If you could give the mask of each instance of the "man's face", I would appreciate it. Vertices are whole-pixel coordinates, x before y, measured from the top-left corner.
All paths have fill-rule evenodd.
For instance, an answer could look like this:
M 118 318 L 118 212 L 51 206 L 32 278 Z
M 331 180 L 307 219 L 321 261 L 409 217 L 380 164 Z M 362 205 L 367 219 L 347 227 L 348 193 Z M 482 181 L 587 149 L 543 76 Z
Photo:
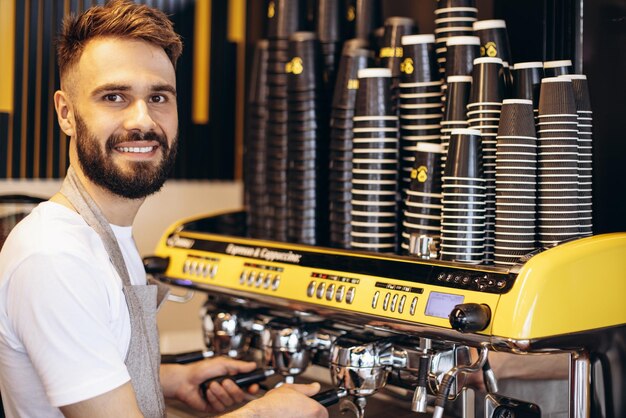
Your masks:
M 143 41 L 132 41 L 113 38 L 102 38 L 90 41 L 69 78 L 73 82 L 69 89 L 74 111 L 74 138 L 80 169 L 90 181 L 117 195 L 131 199 L 142 198 L 159 190 L 165 181 L 174 163 L 177 143 L 177 111 L 175 91 L 175 75 L 173 67 L 163 50 Z

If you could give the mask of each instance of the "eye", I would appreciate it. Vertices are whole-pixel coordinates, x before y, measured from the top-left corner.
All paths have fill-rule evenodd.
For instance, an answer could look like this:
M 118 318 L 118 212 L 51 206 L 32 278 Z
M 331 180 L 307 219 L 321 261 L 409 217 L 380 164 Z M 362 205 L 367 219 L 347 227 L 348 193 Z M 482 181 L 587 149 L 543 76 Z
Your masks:
M 122 102 L 123 100 L 122 96 L 120 94 L 114 93 L 110 93 L 103 96 L 103 100 L 109 102 Z
M 155 95 L 151 96 L 150 101 L 153 103 L 164 103 L 168 101 L 166 96 L 164 95 L 158 94 L 160 95 Z

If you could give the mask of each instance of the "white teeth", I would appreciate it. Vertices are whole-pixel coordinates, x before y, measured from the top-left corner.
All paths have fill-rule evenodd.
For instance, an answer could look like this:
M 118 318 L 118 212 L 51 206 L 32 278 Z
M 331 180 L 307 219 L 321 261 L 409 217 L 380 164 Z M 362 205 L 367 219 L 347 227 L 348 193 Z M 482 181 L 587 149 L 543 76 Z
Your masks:
M 150 152 L 155 148 L 151 146 L 147 147 L 121 147 L 117 148 L 122 152 L 129 153 L 146 153 Z

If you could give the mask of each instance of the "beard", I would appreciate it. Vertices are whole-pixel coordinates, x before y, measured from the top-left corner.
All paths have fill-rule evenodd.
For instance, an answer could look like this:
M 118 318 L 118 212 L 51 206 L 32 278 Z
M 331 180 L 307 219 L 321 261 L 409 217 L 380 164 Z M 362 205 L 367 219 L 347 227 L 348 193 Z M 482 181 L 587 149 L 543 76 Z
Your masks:
M 170 147 L 165 136 L 152 131 L 145 133 L 132 132 L 125 135 L 112 134 L 106 141 L 104 151 L 96 136 L 92 134 L 80 116 L 76 113 L 76 140 L 78 160 L 84 174 L 94 183 L 119 196 L 130 199 L 136 199 L 143 198 L 159 191 L 167 179 L 175 161 L 177 146 L 177 137 L 175 137 Z M 116 145 L 126 141 L 157 141 L 163 158 L 157 163 L 146 161 L 140 161 L 128 162 L 130 169 L 126 172 L 115 164 L 113 156 Z

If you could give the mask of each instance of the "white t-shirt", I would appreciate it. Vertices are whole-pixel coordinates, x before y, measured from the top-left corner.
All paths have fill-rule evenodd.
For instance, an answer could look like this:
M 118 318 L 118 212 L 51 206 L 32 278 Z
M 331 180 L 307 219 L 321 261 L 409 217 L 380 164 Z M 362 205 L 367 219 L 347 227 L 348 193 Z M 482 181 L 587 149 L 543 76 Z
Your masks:
M 127 382 L 130 378 L 124 363 L 130 339 L 130 320 L 121 280 L 110 261 L 100 237 L 78 214 L 61 205 L 51 202 L 41 204 L 12 230 L 0 254 L 0 385 L 5 411 L 8 417 L 62 417 L 58 407 L 89 399 L 107 392 Z M 122 227 L 111 225 L 120 245 L 133 284 L 145 284 L 146 280 L 142 262 L 132 237 L 131 227 Z

